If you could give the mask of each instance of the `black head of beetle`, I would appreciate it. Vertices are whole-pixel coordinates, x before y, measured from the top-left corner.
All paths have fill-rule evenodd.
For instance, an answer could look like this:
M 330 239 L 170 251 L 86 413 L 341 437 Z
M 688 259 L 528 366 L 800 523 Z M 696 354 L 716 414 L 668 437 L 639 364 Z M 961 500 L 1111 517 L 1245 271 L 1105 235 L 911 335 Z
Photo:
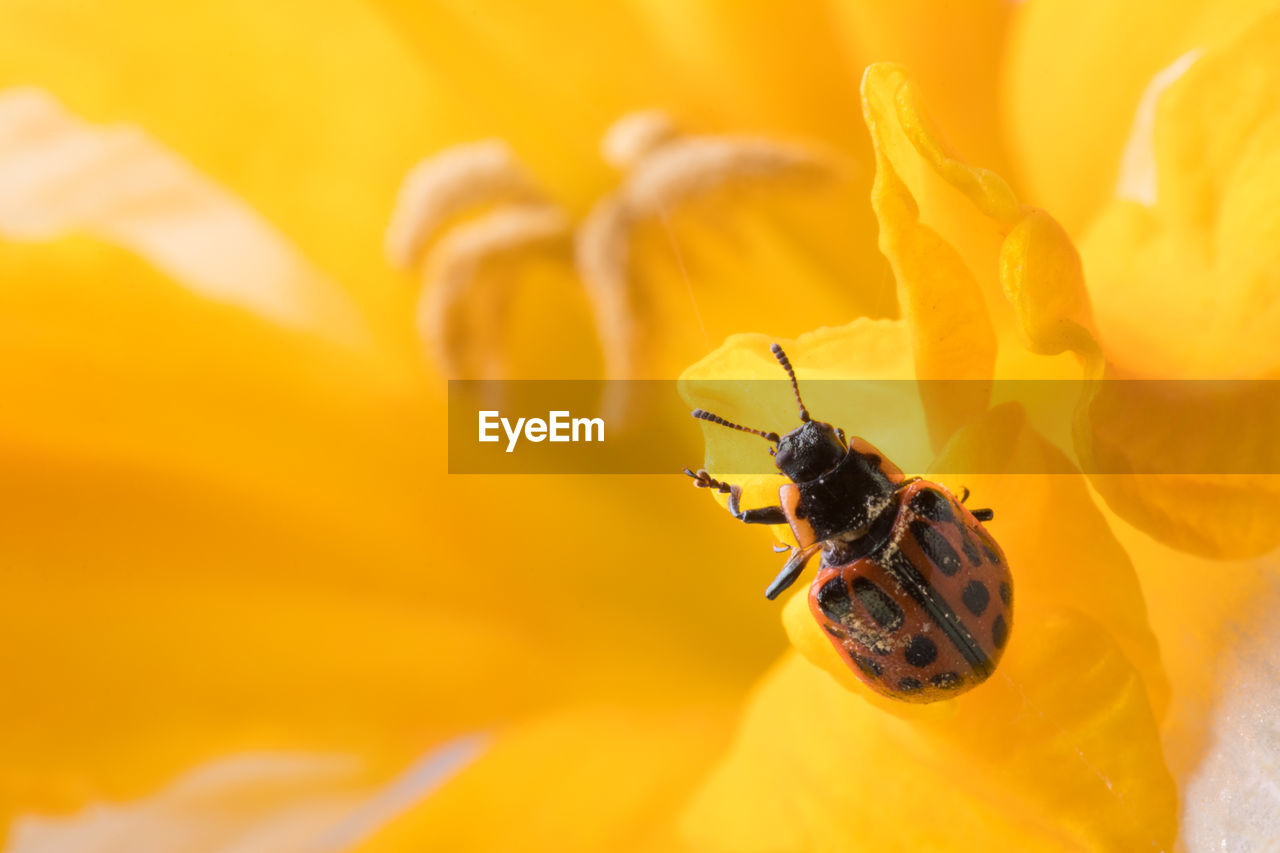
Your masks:
M 777 469 L 795 483 L 811 481 L 832 470 L 847 456 L 849 448 L 842 430 L 828 423 L 813 420 L 802 402 L 795 373 L 786 355 L 777 343 L 771 345 L 771 350 L 790 378 L 800 413 L 801 426 L 780 437 L 777 433 L 761 431 L 729 422 L 718 416 L 701 409 L 693 410 L 694 417 L 763 437 L 777 446 L 772 452 Z
M 835 468 L 847 455 L 848 449 L 841 432 L 830 424 L 824 422 L 809 420 L 796 429 L 781 437 L 774 455 L 775 466 L 791 480 L 798 483 L 810 481 Z

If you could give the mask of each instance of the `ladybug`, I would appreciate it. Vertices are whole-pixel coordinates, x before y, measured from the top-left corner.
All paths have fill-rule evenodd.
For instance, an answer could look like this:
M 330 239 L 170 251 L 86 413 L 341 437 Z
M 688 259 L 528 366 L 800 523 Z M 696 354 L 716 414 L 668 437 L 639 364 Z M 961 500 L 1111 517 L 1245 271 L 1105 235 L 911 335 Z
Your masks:
M 714 480 L 705 470 L 683 469 L 696 486 L 729 494 L 728 509 L 736 519 L 749 524 L 789 524 L 799 546 L 794 551 L 764 594 L 771 600 L 794 583 L 812 557 L 820 555 L 819 569 L 808 591 L 811 612 L 843 660 L 868 687 L 890 698 L 921 703 L 951 698 L 982 683 L 993 673 L 1006 645 L 1011 627 L 1012 581 L 1005 555 L 981 522 L 993 520 L 992 509 L 967 510 L 968 489 L 959 500 L 942 485 L 905 474 L 867 441 L 856 437 L 848 441 L 842 429 L 811 418 L 801 399 L 795 373 L 782 348 L 775 343 L 770 349 L 790 378 L 802 425 L 783 436 L 735 424 L 702 409 L 693 410 L 693 417 L 766 438 L 778 470 L 790 480 L 779 489 L 780 505 L 740 510 L 741 487 Z

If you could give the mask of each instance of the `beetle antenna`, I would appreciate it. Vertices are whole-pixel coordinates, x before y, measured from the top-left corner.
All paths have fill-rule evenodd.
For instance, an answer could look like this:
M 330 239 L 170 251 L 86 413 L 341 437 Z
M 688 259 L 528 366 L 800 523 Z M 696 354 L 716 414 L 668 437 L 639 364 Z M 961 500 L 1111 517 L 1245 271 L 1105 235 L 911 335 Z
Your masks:
M 787 356 L 778 343 L 773 343 L 770 350 L 787 373 L 790 379 L 802 422 L 809 422 L 811 418 L 801 399 L 796 376 L 792 366 Z
M 694 409 L 691 414 L 693 418 L 704 420 L 737 430 L 758 435 L 775 444 L 780 441 L 778 434 L 773 432 L 766 432 L 730 422 L 717 415 L 702 409 Z

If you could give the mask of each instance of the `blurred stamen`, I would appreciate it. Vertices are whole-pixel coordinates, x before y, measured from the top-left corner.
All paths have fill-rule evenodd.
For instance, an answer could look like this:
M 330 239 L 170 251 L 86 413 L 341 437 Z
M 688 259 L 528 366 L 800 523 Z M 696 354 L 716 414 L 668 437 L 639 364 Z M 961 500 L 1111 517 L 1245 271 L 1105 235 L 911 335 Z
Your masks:
M 665 219 L 670 212 L 692 198 L 735 183 L 777 178 L 821 178 L 828 173 L 828 164 L 811 150 L 769 139 L 745 136 L 680 136 L 670 118 L 660 112 L 650 111 L 623 117 L 607 131 L 602 146 L 605 160 L 628 171 L 619 189 L 598 201 L 577 231 L 575 251 L 576 264 L 592 306 L 608 378 L 630 378 L 636 373 L 643 320 L 629 272 L 629 245 L 632 231 L 646 220 Z
M 481 337 L 469 335 L 461 314 L 467 304 L 482 265 L 517 253 L 554 248 L 569 237 L 570 222 L 561 210 L 548 204 L 505 205 L 474 221 L 450 229 L 429 254 L 423 277 L 424 286 L 419 305 L 418 330 L 447 377 L 477 375 L 465 365 L 489 361 L 485 354 L 493 352 L 493 346 Z M 478 371 L 487 378 L 501 378 L 500 366 L 489 363 Z M 502 317 L 500 302 L 487 319 L 495 324 Z
M 485 140 L 449 148 L 421 161 L 406 176 L 401 186 L 385 237 L 385 250 L 391 265 L 403 269 L 411 269 L 428 242 L 447 220 L 481 205 L 511 200 L 526 201 L 537 199 L 539 195 L 506 143 L 500 140 Z
M 631 168 L 659 147 L 677 136 L 677 130 L 671 118 L 661 111 L 649 110 L 627 115 L 615 122 L 606 132 L 601 145 L 602 154 L 606 162 L 621 172 Z
M 420 336 L 446 378 L 473 377 L 499 378 L 505 374 L 493 343 L 509 302 L 503 295 L 482 300 L 476 286 L 484 280 L 482 268 L 518 254 L 567 244 L 571 226 L 563 211 L 545 200 L 505 142 L 488 140 L 453 147 L 420 161 L 405 177 L 384 240 L 390 263 L 406 270 L 421 265 L 423 286 L 419 300 L 417 324 Z
M 500 323 L 506 301 L 500 297 L 481 303 L 476 286 L 484 264 L 521 253 L 557 248 L 572 232 L 569 221 L 560 209 L 545 200 L 506 144 L 496 139 L 454 147 L 421 161 L 404 179 L 386 235 L 386 252 L 393 265 L 408 269 L 423 265 L 423 287 L 418 316 L 419 331 L 446 376 L 502 375 L 501 365 L 493 363 L 491 337 L 484 334 Z M 624 379 L 636 376 L 640 345 L 647 336 L 629 269 L 631 231 L 648 220 L 666 220 L 667 214 L 690 199 L 734 183 L 770 179 L 817 179 L 829 173 L 825 160 L 806 148 L 761 138 L 742 136 L 681 136 L 671 119 L 659 111 L 631 113 L 614 124 L 602 140 L 603 158 L 626 173 L 620 188 L 597 203 L 576 231 L 574 260 L 588 297 L 603 356 L 606 379 Z M 606 400 L 605 409 L 617 416 L 624 401 Z

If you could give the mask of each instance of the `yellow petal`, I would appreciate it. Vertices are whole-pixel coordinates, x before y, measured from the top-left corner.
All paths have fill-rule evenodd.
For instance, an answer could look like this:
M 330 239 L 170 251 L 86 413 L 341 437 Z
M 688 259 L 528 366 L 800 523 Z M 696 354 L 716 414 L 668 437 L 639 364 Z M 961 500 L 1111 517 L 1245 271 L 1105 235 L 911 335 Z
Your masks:
M 1110 315 L 1126 324 L 1124 334 L 1108 334 L 1106 317 L 1100 316 L 1096 334 L 1080 261 L 1065 231 L 1046 212 L 1018 207 L 1002 182 L 949 158 L 917 106 L 918 96 L 899 68 L 872 66 L 865 81 L 869 123 L 878 139 L 885 116 L 898 115 L 902 139 L 879 162 L 878 183 L 892 179 L 894 161 L 912 164 L 962 192 L 974 204 L 967 217 L 985 218 L 1003 233 L 995 251 L 974 256 L 984 269 L 996 270 L 1019 327 L 1034 352 L 1050 355 L 1071 350 L 1084 361 L 1087 377 L 1102 378 L 1266 375 L 1271 368 L 1264 342 L 1276 336 L 1264 326 L 1273 314 L 1268 307 L 1242 308 L 1249 295 L 1269 292 L 1267 252 L 1238 252 L 1229 275 L 1239 274 L 1241 264 L 1258 264 L 1253 273 L 1222 287 L 1202 279 L 1204 235 L 1193 231 L 1208 213 L 1193 207 L 1207 198 L 1203 183 L 1227 168 L 1182 174 L 1166 169 L 1170 199 L 1144 215 L 1132 201 L 1117 201 L 1119 228 L 1104 217 L 1086 247 L 1085 264 L 1092 293 L 1125 308 Z M 1082 464 L 1112 508 L 1163 541 L 1206 555 L 1237 557 L 1261 554 L 1280 542 L 1277 489 L 1268 476 L 1219 476 L 1213 460 L 1244 447 L 1258 447 L 1257 471 L 1275 470 L 1266 448 L 1276 425 L 1269 400 L 1243 399 L 1250 389 L 1234 389 L 1238 400 L 1214 403 L 1190 388 L 1183 412 L 1157 389 L 1103 383 L 1082 403 L 1075 435 Z M 1188 74 L 1209 63 L 1206 70 L 1173 86 L 1157 130 L 1157 152 L 1168 151 L 1160 162 L 1187 162 L 1196 150 L 1216 152 L 1241 135 L 1266 136 L 1266 118 L 1242 108 L 1238 125 L 1214 125 L 1223 143 L 1195 148 L 1203 101 L 1228 84 L 1219 80 L 1239 62 L 1263 67 L 1280 16 L 1259 21 L 1234 53 L 1198 60 Z M 1216 342 L 1186 325 L 1204 326 L 1206 306 L 1216 300 L 1228 322 L 1215 322 L 1225 338 Z M 1144 429 L 1154 416 L 1157 423 L 1187 424 L 1194 409 L 1195 434 Z M 1200 295 L 1198 303 L 1168 298 L 1169 288 L 1179 279 Z M 1268 186 L 1265 157 L 1256 159 L 1259 179 L 1241 189 L 1246 199 L 1254 186 Z M 1096 478 L 1098 474 L 1169 471 L 1169 476 Z M 1134 263 L 1161 251 L 1175 254 L 1138 271 Z M 1179 318 L 1172 322 L 1153 321 L 1153 305 Z M 1125 224 L 1142 214 L 1151 220 L 1139 230 Z M 1240 435 L 1240 423 L 1258 424 L 1256 435 Z M 963 232 L 963 216 L 947 220 L 955 234 Z M 1150 344 L 1137 350 L 1123 342 L 1138 338 Z M 1255 225 L 1247 234 L 1267 233 Z
M 1143 129 L 1135 119 L 1133 172 L 1150 165 L 1149 183 L 1140 188 L 1120 188 L 1082 243 L 1082 254 L 1103 344 L 1112 361 L 1143 376 L 1215 378 L 1268 376 L 1280 369 L 1280 359 L 1271 343 L 1280 332 L 1280 311 L 1274 304 L 1280 217 L 1269 204 L 1280 184 L 1280 162 L 1273 143 L 1280 131 L 1280 112 L 1271 95 L 1280 83 L 1280 67 L 1272 49 L 1280 35 L 1280 12 L 1262 17 L 1231 42 L 1190 55 L 1154 104 L 1154 125 Z
M 1189 56 L 1152 106 L 1153 125 L 1144 129 L 1136 119 L 1130 154 L 1150 167 L 1145 186 L 1127 188 L 1123 174 L 1119 194 L 1103 210 L 1082 247 L 1086 273 L 1095 304 L 1101 346 L 1111 364 L 1109 379 L 1271 379 L 1280 368 L 1273 342 L 1280 331 L 1274 300 L 1280 220 L 1269 201 L 1280 184 L 1280 163 L 1270 142 L 1280 130 L 1280 113 L 1270 95 L 1280 81 L 1272 47 L 1280 36 L 1280 14 L 1258 17 L 1237 37 Z M 1082 415 L 1079 446 L 1084 464 L 1098 474 L 1093 482 L 1115 512 L 1167 544 L 1205 556 L 1240 558 L 1269 552 L 1280 542 L 1280 493 L 1273 448 L 1280 417 L 1274 398 L 1262 385 L 1193 382 L 1147 385 L 1116 382 L 1103 386 Z M 1131 470 L 1145 476 L 1116 476 Z
M 674 199 L 667 212 L 639 221 L 627 236 L 630 262 L 623 272 L 638 295 L 632 309 L 656 338 L 643 368 L 647 376 L 671 377 L 729 335 L 745 330 L 757 330 L 785 338 L 826 325 L 844 323 L 857 316 L 883 316 L 894 312 L 887 271 L 872 242 L 873 224 L 863 201 L 867 186 L 836 171 L 802 181 L 735 180 L 692 199 Z
M 890 137 L 880 122 L 891 122 L 914 152 L 938 175 L 965 195 L 986 215 L 1006 225 L 1011 224 L 1019 215 L 1018 202 L 1012 191 L 999 175 L 987 169 L 973 166 L 959 160 L 944 141 L 938 128 L 926 111 L 918 88 L 905 69 L 891 64 L 877 63 L 867 68 L 863 81 L 864 114 L 881 151 L 888 156 L 908 157 L 907 150 L 895 151 L 890 156 L 886 150 L 891 144 Z
M 5 202 L 0 207 L 0 235 L 19 240 L 43 240 L 71 233 L 90 234 L 134 251 L 191 289 L 215 301 L 241 306 L 281 325 L 325 335 L 353 347 L 369 347 L 369 337 L 353 301 L 243 202 L 137 127 L 95 125 L 74 116 L 45 91 L 27 86 L 0 92 L 0 184 L 5 186 Z
M 782 644 L 771 613 L 746 584 L 725 591 L 759 550 L 730 527 L 708 526 L 692 488 L 639 477 L 625 489 L 603 479 L 444 478 L 444 400 L 415 390 L 403 373 L 313 336 L 285 332 L 235 307 L 211 305 L 124 251 L 82 239 L 0 246 L 0 375 L 10 410 L 0 440 L 6 488 L 0 507 L 11 524 L 0 550 L 11 570 L 0 622 L 8 687 L 25 701 L 5 712 L 0 747 L 9 760 L 0 783 L 7 807 L 70 807 L 94 796 L 135 797 L 193 763 L 232 750 L 287 748 L 356 752 L 385 770 L 458 728 L 489 724 L 566 697 L 713 692 L 748 683 Z M 663 537 L 632 539 L 631 519 L 663 507 Z M 508 511 L 509 507 L 556 506 L 553 521 L 574 546 L 564 548 L 548 532 L 548 515 Z M 510 545 L 495 563 L 481 547 L 497 529 Z M 663 575 L 673 553 L 690 555 L 689 571 Z
M 868 67 L 863 82 L 863 109 L 876 149 L 876 178 L 871 200 L 880 223 L 880 249 L 890 261 L 897 283 L 899 307 L 911 329 L 916 377 L 922 379 L 989 379 L 994 371 L 996 341 L 979 286 L 960 255 L 931 228 L 921 223 L 919 207 L 895 168 L 895 162 L 912 161 L 922 155 L 943 172 L 1003 211 L 1013 198 L 992 174 L 967 168 L 944 153 L 918 104 L 918 95 L 902 69 L 885 64 Z M 960 425 L 986 408 L 990 388 L 980 381 L 952 384 L 925 385 L 921 388 L 935 445 L 940 446 Z
M 1280 471 L 1274 440 L 1280 421 L 1280 407 L 1273 389 L 1249 383 L 1139 383 L 1112 380 L 1090 397 L 1077 427 L 1081 459 L 1094 472 L 1089 479 L 1113 511 L 1163 543 L 1200 556 L 1233 559 L 1262 556 L 1280 544 L 1280 476 L 1273 474 L 1232 473 L 1255 469 L 1267 472 Z
M 801 372 L 809 365 L 820 367 L 827 378 L 863 378 L 990 379 L 995 363 L 995 337 L 981 292 L 964 259 L 930 227 L 921 223 L 915 198 L 896 172 L 895 160 L 919 164 L 922 150 L 933 166 L 977 198 L 981 207 L 1003 217 L 1016 215 L 1016 202 L 998 177 L 986 171 L 972 169 L 947 156 L 919 106 L 917 95 L 900 68 L 878 64 L 867 70 L 863 88 L 863 110 L 876 147 L 877 174 L 872 203 L 881 224 L 880 246 L 895 270 L 902 323 L 884 326 L 856 322 L 843 337 L 849 344 L 847 353 L 840 350 L 841 333 L 826 330 L 821 358 L 810 358 L 811 337 L 802 336 L 788 353 Z M 958 426 L 984 409 L 990 390 L 983 382 L 927 383 L 920 386 L 933 441 L 940 445 Z M 768 358 L 753 360 L 753 370 L 743 373 L 734 357 L 714 353 L 686 374 L 685 380 L 778 377 Z M 759 408 L 739 417 L 730 400 L 699 397 L 693 392 L 686 395 L 690 402 L 741 422 L 774 427 L 781 420 Z M 892 454 L 900 439 L 892 430 L 875 428 L 863 410 L 857 418 L 841 422 Z M 912 369 L 906 370 L 899 355 L 884 362 L 884 335 L 896 336 L 900 346 L 909 342 L 913 355 Z M 727 463 L 723 454 L 712 453 L 711 471 L 750 471 Z M 906 423 L 898 410 L 876 411 L 871 416 Z M 823 418 L 837 422 L 839 406 L 834 406 Z M 735 345 L 749 347 L 748 339 L 738 338 Z M 759 352 L 767 352 L 767 342 L 759 340 Z M 711 440 L 725 447 L 725 437 Z M 995 282 L 993 254 L 990 279 Z
M 1100 368 L 1100 354 L 1089 329 L 1091 324 L 1090 307 L 1079 256 L 1066 233 L 1054 219 L 1042 211 L 1030 210 L 1017 222 L 1002 245 L 999 261 L 1004 292 L 1014 308 L 1021 329 L 1034 352 L 1053 356 L 1068 349 L 1078 352 L 1089 360 L 1089 371 L 1095 375 Z
M 629 323 L 598 329 L 608 346 L 633 336 L 646 350 L 623 375 L 670 378 L 729 333 L 752 328 L 789 336 L 819 325 L 894 313 L 883 260 L 874 251 L 870 212 L 860 201 L 868 190 L 867 148 L 857 116 L 828 106 L 843 86 L 853 98 L 855 82 L 823 9 L 744 10 L 739 3 L 651 3 L 591 10 L 562 1 L 531 11 L 501 1 L 452 10 L 410 3 L 378 3 L 415 51 L 432 79 L 445 79 L 480 111 L 535 175 L 549 196 L 580 221 L 578 271 L 592 289 L 622 297 Z M 818 177 L 737 175 L 726 181 L 719 163 L 703 164 L 684 193 L 664 192 L 637 213 L 632 191 L 653 193 L 634 164 L 606 165 L 599 143 L 619 120 L 641 109 L 668 114 L 681 143 L 747 136 L 814 152 L 825 165 Z M 588 240 L 604 210 L 620 221 L 605 240 Z M 550 305 L 534 327 L 567 325 Z
M 455 135 L 475 133 L 468 111 L 437 81 L 429 80 L 383 20 L 363 2 L 337 2 L 319 8 L 299 3 L 274 4 L 270 10 L 249 2 L 195 3 L 180 11 L 153 0 L 112 0 L 85 10 L 73 3 L 21 1 L 0 9 L 0 86 L 35 85 L 50 91 L 74 113 L 98 124 L 121 122 L 139 125 L 283 231 L 319 269 L 339 280 L 373 317 L 378 333 L 396 341 L 387 313 L 406 311 L 396 277 L 380 258 L 381 233 L 403 170 L 426 150 Z M 297 38 L 299 20 L 308 21 L 308 38 Z
M 690 848 L 702 851 L 778 851 L 897 849 L 1105 850 L 1168 849 L 1176 831 L 1176 798 L 1140 679 L 1098 625 L 1078 614 L 1057 611 L 1015 629 L 1006 661 L 990 682 L 955 702 L 950 714 L 928 707 L 911 719 L 899 719 L 854 695 L 796 654 L 786 657 L 756 691 L 730 752 L 695 796 L 681 824 Z
M 882 226 L 881 246 L 894 264 L 904 309 L 913 302 L 932 309 L 931 325 L 923 326 L 917 357 L 919 376 L 990 377 L 996 349 L 994 327 L 1003 339 L 1014 320 L 1037 352 L 1054 355 L 1069 347 L 1082 350 L 1089 345 L 1090 307 L 1081 279 L 1079 259 L 1068 236 L 1048 213 L 1021 205 L 1006 182 L 997 173 L 964 162 L 952 150 L 926 110 L 919 89 L 901 67 L 879 63 L 868 68 L 863 83 L 864 110 L 877 151 L 877 190 L 873 198 Z M 898 232 L 915 240 L 895 247 Z M 1056 371 L 1052 363 L 1043 363 L 1040 370 Z
M 909 68 L 921 91 L 928 94 L 939 121 L 958 150 L 963 151 L 970 160 L 1001 171 L 1005 165 L 998 113 L 998 90 L 1002 61 L 1002 45 L 1014 7 L 999 0 L 973 0 L 952 4 L 939 4 L 923 0 L 890 4 L 861 0 L 830 5 L 835 25 L 849 47 L 851 73 L 860 74 L 868 63 L 894 62 Z
M 667 828 L 673 813 L 723 747 L 730 721 L 727 713 L 695 708 L 675 713 L 576 707 L 502 732 L 487 752 L 439 790 L 357 849 L 363 853 L 421 850 L 424 845 L 452 851 L 619 851 L 672 849 Z
M 961 257 L 977 283 L 997 331 L 1006 326 L 1008 314 L 996 280 L 994 258 L 1003 239 L 1020 212 L 1017 199 L 1002 178 L 991 170 L 967 163 L 959 152 L 955 152 L 927 111 L 920 91 L 905 69 L 880 62 L 867 68 L 863 81 L 864 114 L 879 154 L 886 156 L 918 205 L 920 221 L 938 233 Z
M 1229 0 L 1225 2 L 1182 0 L 1156 5 L 1141 3 L 1114 3 L 1107 0 L 1041 0 L 1016 6 L 1009 30 L 1003 75 L 1003 116 L 1009 153 L 1026 200 L 1050 211 L 1078 239 L 1111 194 L 1135 111 L 1151 79 L 1189 50 L 1221 44 L 1273 6 L 1268 0 Z
M 731 129 L 827 139 L 850 146 L 861 137 L 857 117 L 829 107 L 832 102 L 853 100 L 856 78 L 847 73 L 842 45 L 833 36 L 825 8 L 804 7 L 782 10 L 762 5 L 749 9 L 729 0 L 702 0 L 694 4 L 656 0 L 640 4 L 613 4 L 588 10 L 572 0 L 557 0 L 534 9 L 501 0 L 446 7 L 391 0 L 376 3 L 436 79 L 445 80 L 515 148 L 525 154 L 535 173 L 567 193 L 578 213 L 611 177 L 595 146 L 603 131 L 622 115 L 640 108 L 660 108 L 683 120 L 698 117 L 716 130 Z
M 1161 721 L 1166 759 L 1176 778 L 1185 779 L 1196 771 L 1205 753 L 1223 740 L 1213 721 L 1220 715 L 1222 692 L 1235 674 L 1251 665 L 1250 658 L 1242 649 L 1268 635 L 1268 625 L 1274 625 L 1274 569 L 1265 561 L 1227 562 L 1195 556 L 1162 544 L 1104 509 L 1113 530 L 1136 568 L 1142 587 L 1152 630 L 1160 639 L 1162 658 L 1172 687 L 1170 709 Z

